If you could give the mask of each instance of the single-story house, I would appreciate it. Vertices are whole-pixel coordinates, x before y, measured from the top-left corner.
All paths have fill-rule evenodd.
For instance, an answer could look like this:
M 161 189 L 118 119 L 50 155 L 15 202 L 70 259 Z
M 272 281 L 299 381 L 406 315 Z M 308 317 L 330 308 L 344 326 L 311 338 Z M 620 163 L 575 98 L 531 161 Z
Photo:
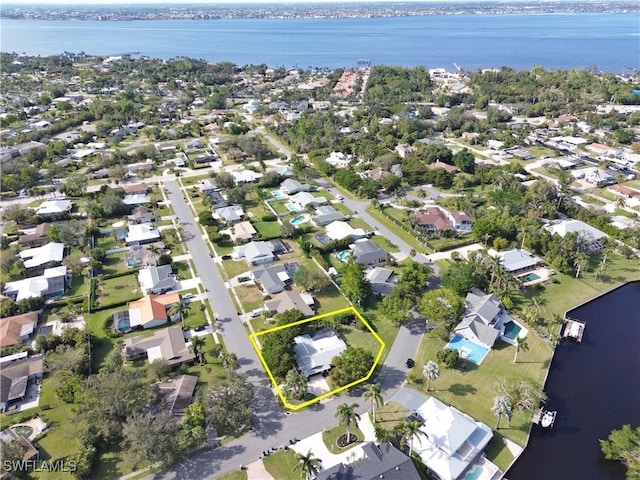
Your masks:
M 291 202 L 297 205 L 302 209 L 304 209 L 311 204 L 316 205 L 320 205 L 328 203 L 327 198 L 322 196 L 318 197 L 313 196 L 311 193 L 303 191 L 289 197 Z
M 453 407 L 445 405 L 434 397 L 430 397 L 415 412 L 422 418 L 424 422 L 420 429 L 422 433 L 417 435 L 413 438 L 414 451 L 421 457 L 423 463 L 442 480 L 455 480 L 462 477 L 463 472 L 470 466 L 488 444 L 494 435 L 491 428 L 481 422 L 477 421 Z
M 308 184 L 303 184 L 298 181 L 294 179 L 289 178 L 285 180 L 280 184 L 280 189 L 284 194 L 292 195 L 301 192 L 305 192 L 309 191 L 310 187 Z
M 273 244 L 268 241 L 253 241 L 246 244 L 234 247 L 234 256 L 237 258 L 244 258 L 248 265 L 258 265 L 273 262 L 275 259 Z
M 23 465 L 32 465 L 34 464 L 29 462 L 37 462 L 39 459 L 39 451 L 32 441 L 23 435 L 16 433 L 12 428 L 6 428 L 0 432 L 0 443 L 9 444 L 16 441 L 22 445 L 25 449 L 24 453 L 21 460 L 26 463 Z M 2 465 L 0 468 L 0 479 L 12 478 L 9 473 L 4 469 L 10 466 L 8 465 Z
M 49 240 L 47 233 L 51 224 L 47 222 L 38 225 L 31 231 L 27 232 L 19 237 L 18 241 L 20 245 L 24 245 L 30 247 L 34 247 L 41 246 L 48 242 Z
M 412 215 L 420 226 L 430 231 L 442 231 L 451 229 L 451 224 L 443 210 L 438 207 L 426 207 L 426 209 L 411 213 Z
M 210 179 L 204 179 L 206 180 L 201 180 L 198 185 L 198 187 L 203 194 L 210 194 L 215 191 L 219 191 L 220 190 L 216 183 Z
M 276 265 L 265 266 L 261 266 L 255 269 L 251 272 L 255 281 L 259 283 L 266 294 L 273 294 L 282 292 L 288 284 L 291 284 L 292 280 L 283 264 L 274 264 Z
M 354 229 L 351 225 L 343 221 L 334 221 L 325 226 L 325 232 L 328 237 L 332 240 L 340 240 L 345 238 L 350 237 L 355 240 L 366 237 L 366 232 L 361 228 Z
M 316 208 L 315 213 L 311 218 L 312 222 L 317 226 L 321 227 L 329 224 L 335 221 L 344 220 L 345 216 L 343 213 L 337 210 L 331 205 L 324 205 Z
M 249 221 L 245 221 L 237 223 L 225 231 L 225 232 L 229 234 L 230 239 L 235 243 L 243 243 L 249 241 L 256 236 L 257 232 L 253 224 Z
M 398 144 L 394 149 L 394 150 L 401 158 L 405 158 L 414 153 L 417 151 L 417 148 L 411 145 L 407 144 Z
M 36 215 L 44 216 L 64 214 L 70 212 L 73 206 L 73 202 L 71 200 L 61 199 L 50 199 L 42 202 L 35 211 Z
M 9 361 L 2 362 L 0 370 L 0 411 L 4 412 L 10 409 L 11 404 L 23 400 L 28 388 L 30 382 L 36 379 L 41 379 L 44 371 L 44 355 L 40 354 Z
M 579 220 L 563 220 L 553 224 L 544 227 L 553 234 L 563 237 L 569 233 L 577 233 L 579 238 L 586 243 L 589 250 L 593 252 L 597 252 L 603 248 L 603 244 L 599 241 L 604 238 L 608 238 L 607 234 Z
M 121 187 L 126 195 L 145 195 L 148 191 L 148 186 L 144 183 L 138 183 L 122 184 L 118 186 Z
M 140 284 L 142 292 L 146 295 L 150 293 L 157 294 L 161 294 L 174 289 L 177 284 L 175 275 L 172 270 L 171 265 L 163 265 L 161 266 L 153 266 L 145 268 L 139 270 L 138 275 L 138 280 Z
M 156 399 L 154 403 L 158 412 L 168 412 L 178 419 L 182 419 L 186 409 L 192 402 L 199 377 L 192 375 L 180 375 L 180 376 L 166 380 L 157 384 L 157 388 Z
M 375 267 L 368 271 L 365 275 L 366 280 L 370 283 L 371 291 L 379 295 L 390 295 L 397 282 L 397 277 L 392 269 L 381 267 Z
M 18 301 L 28 298 L 35 297 L 42 297 L 60 295 L 64 294 L 66 287 L 70 281 L 67 275 L 67 266 L 56 267 L 45 269 L 42 275 L 9 282 L 4 285 L 4 294 Z
M 129 225 L 127 229 L 127 234 L 125 238 L 125 242 L 127 245 L 136 244 L 144 244 L 156 241 L 160 239 L 160 234 L 159 230 L 149 223 Z
M 181 327 L 176 325 L 160 330 L 149 336 L 138 336 L 127 338 L 123 343 L 123 357 L 127 360 L 131 360 L 146 355 L 149 363 L 153 363 L 155 359 L 163 359 L 170 365 L 181 364 L 187 362 L 191 362 L 195 359 L 195 355 L 190 350 L 185 341 L 184 334 Z
M 307 377 L 329 371 L 332 367 L 332 363 L 333 358 L 339 355 L 347 349 L 346 343 L 342 340 L 334 329 L 330 328 L 324 328 L 315 332 L 311 335 L 307 334 L 295 337 L 294 340 L 294 351 L 299 370 Z
M 377 182 L 381 181 L 383 178 L 391 174 L 390 172 L 380 167 L 375 168 L 361 172 L 357 174 L 362 178 L 368 178 L 373 180 Z
M 127 194 L 122 198 L 123 203 L 129 206 L 138 206 L 150 203 L 151 201 L 150 197 L 145 194 Z
M 324 160 L 331 165 L 336 168 L 344 168 L 348 167 L 351 163 L 352 159 L 352 155 L 346 155 L 341 152 L 337 152 L 334 151 L 329 154 L 331 155 Z
M 358 264 L 365 265 L 369 265 L 381 263 L 386 263 L 387 252 L 368 239 L 361 239 L 355 241 L 353 244 L 349 245 L 353 257 Z
M 542 260 L 526 250 L 515 248 L 510 250 L 499 252 L 489 248 L 488 253 L 493 257 L 497 257 L 505 271 L 513 275 L 520 274 L 534 269 L 542 264 Z
M 126 216 L 130 223 L 138 224 L 145 223 L 151 223 L 157 219 L 154 213 L 143 206 L 139 206 L 134 208 L 131 215 Z
M 316 480 L 344 480 L 353 479 L 372 480 L 376 479 L 399 480 L 418 480 L 422 478 L 410 457 L 399 450 L 388 441 L 378 444 L 371 442 L 361 445 L 362 457 L 350 463 L 340 463 L 320 472 L 316 476 Z
M 236 184 L 251 183 L 257 182 L 263 175 L 263 174 L 256 172 L 252 170 L 243 170 L 241 171 L 234 171 L 230 172 L 232 175 Z
M 125 312 L 120 312 L 128 315 L 130 328 L 139 326 L 145 329 L 156 327 L 177 319 L 179 315 L 169 318 L 167 311 L 172 305 L 180 302 L 180 295 L 176 292 L 159 295 L 151 294 L 129 303 L 129 309 Z
M 33 311 L 22 314 L 8 317 L 0 318 L 0 346 L 2 348 L 19 344 L 30 339 L 37 327 L 39 316 L 41 311 Z
M 23 261 L 25 268 L 29 269 L 42 267 L 51 263 L 61 263 L 64 255 L 64 244 L 55 242 L 50 242 L 42 246 L 23 250 L 18 253 L 19 256 Z
M 236 205 L 232 205 L 216 209 L 214 215 L 218 218 L 223 220 L 228 223 L 235 223 L 241 221 L 244 216 L 244 211 L 242 206 Z
M 265 311 L 280 313 L 293 309 L 297 309 L 301 311 L 305 317 L 313 316 L 315 313 L 312 307 L 315 303 L 313 297 L 308 294 L 301 294 L 286 290 L 276 295 L 272 299 L 265 302 Z
M 442 169 L 451 174 L 455 174 L 455 173 L 459 172 L 459 169 L 453 165 L 442 162 L 440 160 L 436 160 L 438 161 L 426 165 L 426 168 L 430 170 L 434 170 L 439 168 Z

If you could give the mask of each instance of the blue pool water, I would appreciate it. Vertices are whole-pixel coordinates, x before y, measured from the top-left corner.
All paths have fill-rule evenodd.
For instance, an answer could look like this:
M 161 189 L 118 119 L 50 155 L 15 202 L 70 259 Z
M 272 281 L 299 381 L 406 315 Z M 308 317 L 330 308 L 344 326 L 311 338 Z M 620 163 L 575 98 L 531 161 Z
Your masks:
M 461 358 L 468 360 L 477 365 L 479 365 L 490 350 L 486 347 L 480 345 L 466 339 L 460 335 L 455 335 L 453 339 L 444 347 L 458 350 Z
M 484 472 L 484 469 L 480 466 L 476 465 L 466 473 L 464 477 L 464 480 L 477 480 L 481 478 Z
M 309 216 L 307 215 L 299 215 L 291 219 L 290 223 L 295 226 L 305 223 L 309 221 Z
M 541 277 L 534 273 L 530 273 L 530 274 L 518 278 L 524 283 L 525 283 L 540 279 Z
M 296 204 L 295 204 L 290 203 L 286 204 L 286 207 L 289 211 L 296 212 L 301 210 L 300 206 Z
M 339 259 L 344 262 L 347 262 L 351 254 L 351 252 L 347 250 L 343 250 L 345 251 L 341 251 L 336 254 Z
M 272 196 L 277 199 L 282 199 L 287 198 L 287 195 L 285 194 L 280 190 L 275 190 L 271 192 Z
M 122 333 L 126 333 L 130 331 L 131 330 L 130 325 L 130 320 L 127 318 L 123 318 L 118 321 L 117 330 Z
M 513 340 L 515 340 L 521 330 L 521 327 L 516 324 L 515 323 L 510 321 L 511 322 L 507 322 L 504 326 L 505 327 L 504 336 Z

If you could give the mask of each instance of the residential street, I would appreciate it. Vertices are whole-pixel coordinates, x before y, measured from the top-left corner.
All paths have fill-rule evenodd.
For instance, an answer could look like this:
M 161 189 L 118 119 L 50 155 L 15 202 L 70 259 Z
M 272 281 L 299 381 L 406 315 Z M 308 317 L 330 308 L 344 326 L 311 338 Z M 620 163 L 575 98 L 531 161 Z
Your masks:
M 358 413 L 365 413 L 368 409 L 368 403 L 361 399 L 364 388 L 354 389 L 347 394 L 326 401 L 302 412 L 285 412 L 274 393 L 237 314 L 235 307 L 209 254 L 196 222 L 175 181 L 171 180 L 165 182 L 169 198 L 178 218 L 182 223 L 187 239 L 187 244 L 197 268 L 204 287 L 208 289 L 207 296 L 218 318 L 217 327 L 228 350 L 238 356 L 240 369 L 256 387 L 256 394 L 253 404 L 255 419 L 253 430 L 239 439 L 194 457 L 177 465 L 165 472 L 146 477 L 156 479 L 195 479 L 214 478 L 257 460 L 264 450 L 288 444 L 291 438 L 304 438 L 336 424 L 335 410 L 341 402 L 355 402 L 359 404 Z M 424 322 L 415 321 L 402 326 L 382 368 L 378 378 L 384 391 L 385 398 L 391 398 L 403 384 L 406 374 L 405 360 L 417 351 L 424 329 Z

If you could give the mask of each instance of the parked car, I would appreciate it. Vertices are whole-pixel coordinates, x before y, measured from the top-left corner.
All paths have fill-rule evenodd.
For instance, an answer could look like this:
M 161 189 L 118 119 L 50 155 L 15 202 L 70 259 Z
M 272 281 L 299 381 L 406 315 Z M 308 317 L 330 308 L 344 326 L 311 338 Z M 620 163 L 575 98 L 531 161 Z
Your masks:
M 183 301 L 184 300 L 186 300 L 190 299 L 194 297 L 194 294 L 190 293 L 188 293 L 182 296 Z
M 409 368 L 413 368 L 415 364 L 414 360 L 410 358 L 408 358 L 405 363 L 406 367 Z
M 238 282 L 246 282 L 250 280 L 250 277 L 244 276 L 240 276 L 242 277 L 238 277 Z
M 194 328 L 194 331 L 198 332 L 202 331 L 206 329 L 207 325 L 199 325 Z
M 221 256 L 222 260 L 229 260 L 233 257 L 231 255 L 227 254 Z

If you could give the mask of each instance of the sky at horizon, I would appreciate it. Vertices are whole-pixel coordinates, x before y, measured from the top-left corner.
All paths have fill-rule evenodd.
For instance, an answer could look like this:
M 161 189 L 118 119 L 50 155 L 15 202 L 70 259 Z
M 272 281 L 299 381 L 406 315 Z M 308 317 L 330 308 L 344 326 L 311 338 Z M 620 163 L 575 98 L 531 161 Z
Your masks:
M 41 5 L 50 6 L 83 5 L 87 6 L 96 5 L 131 5 L 136 4 L 153 5 L 180 4 L 185 5 L 202 4 L 206 5 L 227 4 L 269 4 L 288 3 L 311 4 L 340 3 L 411 3 L 415 2 L 426 3 L 439 3 L 443 2 L 454 3 L 460 3 L 466 0 L 12 0 L 3 3 L 6 7 L 8 5 L 14 6 L 18 5 Z M 504 0 L 480 0 L 489 3 L 499 3 L 504 2 Z M 581 1 L 583 0 L 562 0 L 567 3 Z M 525 0 L 510 0 L 511 3 Z

